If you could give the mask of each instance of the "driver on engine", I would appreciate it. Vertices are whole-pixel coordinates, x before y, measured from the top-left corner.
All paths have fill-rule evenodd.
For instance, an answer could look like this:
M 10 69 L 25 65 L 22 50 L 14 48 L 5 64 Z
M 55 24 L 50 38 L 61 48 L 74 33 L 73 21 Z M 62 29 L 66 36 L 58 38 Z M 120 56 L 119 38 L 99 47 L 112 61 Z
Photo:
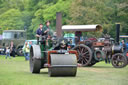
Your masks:
M 41 25 L 40 23 L 39 27 L 36 32 L 37 42 L 38 45 L 39 43 L 39 39 L 40 37 L 41 39 L 42 35 L 44 40 L 49 41 L 47 40 L 51 39 L 52 32 L 50 30 L 50 21 L 46 21 L 45 25 L 46 24 L 47 25 L 43 27 L 42 23 Z M 48 43 L 45 44 L 48 45 Z M 44 38 L 45 38 L 46 39 L 44 39 Z
M 36 32 L 37 42 L 38 45 L 39 43 L 39 39 L 42 34 L 42 30 L 43 26 L 44 25 L 40 24 L 39 27 Z
M 49 48 L 50 47 L 48 41 L 49 43 L 49 41 L 51 38 L 52 34 L 50 26 L 50 21 L 46 21 L 45 24 L 46 24 L 43 28 L 43 30 L 42 35 L 47 37 L 46 40 L 46 44 Z

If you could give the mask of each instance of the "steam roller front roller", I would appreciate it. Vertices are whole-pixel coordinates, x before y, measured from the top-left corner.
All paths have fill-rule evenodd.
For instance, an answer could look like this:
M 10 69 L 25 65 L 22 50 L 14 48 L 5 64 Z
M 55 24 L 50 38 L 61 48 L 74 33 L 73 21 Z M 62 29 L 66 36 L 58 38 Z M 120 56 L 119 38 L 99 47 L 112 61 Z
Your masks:
M 48 71 L 49 75 L 50 76 L 76 76 L 77 68 L 77 58 L 75 54 L 50 54 L 50 67 L 48 68 L 49 72 Z
M 30 66 L 30 72 L 35 73 L 40 73 L 41 65 L 41 53 L 40 46 L 38 45 L 33 45 L 32 47 L 31 45 L 30 52 L 30 58 L 29 62 Z

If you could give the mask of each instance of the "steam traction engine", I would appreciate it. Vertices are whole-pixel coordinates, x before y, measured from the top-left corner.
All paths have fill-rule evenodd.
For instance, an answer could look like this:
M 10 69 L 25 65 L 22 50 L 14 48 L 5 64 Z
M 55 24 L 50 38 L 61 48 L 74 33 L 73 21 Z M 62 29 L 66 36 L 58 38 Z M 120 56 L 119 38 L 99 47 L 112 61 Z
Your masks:
M 40 73 L 40 69 L 48 67 L 46 68 L 48 68 L 48 72 L 49 76 L 76 76 L 77 68 L 77 52 L 74 50 L 70 50 L 70 52 L 67 48 L 68 46 L 67 42 L 68 43 L 66 39 L 63 38 L 55 40 L 53 39 L 49 39 L 45 36 L 42 36 L 40 40 L 39 39 L 40 44 L 38 45 L 32 45 L 32 46 L 30 50 L 30 71 L 33 73 Z M 53 44 L 54 42 L 54 46 Z
M 111 62 L 114 67 L 117 68 L 121 68 L 126 66 L 127 64 L 127 58 L 124 54 L 123 56 L 123 50 L 121 46 L 117 45 L 115 45 L 112 43 L 109 35 L 105 35 L 105 40 L 103 41 L 99 41 L 95 38 L 89 38 L 83 41 L 76 42 L 79 43 L 75 45 L 72 49 L 77 51 L 78 53 L 78 60 L 77 62 L 81 64 L 83 66 L 92 66 L 98 62 L 105 60 L 106 63 L 110 63 Z M 67 31 L 72 31 L 70 32 L 77 31 L 86 32 L 89 31 L 96 31 L 101 30 L 102 27 L 99 25 L 67 25 L 69 26 L 64 26 L 63 25 L 62 30 Z

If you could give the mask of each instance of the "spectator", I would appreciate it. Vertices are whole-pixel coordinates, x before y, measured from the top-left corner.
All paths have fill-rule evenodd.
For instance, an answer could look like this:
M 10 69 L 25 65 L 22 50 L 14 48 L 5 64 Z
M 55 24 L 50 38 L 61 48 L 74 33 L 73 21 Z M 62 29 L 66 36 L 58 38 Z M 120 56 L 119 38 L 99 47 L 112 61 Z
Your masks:
M 32 45 L 32 41 L 29 41 L 29 51 Z M 30 56 L 30 50 L 29 52 L 29 58 Z
M 11 58 L 10 53 L 10 49 L 8 45 L 6 48 L 6 60 L 8 56 L 10 58 Z
M 32 45 L 32 41 L 29 41 L 29 47 L 30 49 Z
M 126 55 L 127 50 L 126 49 L 126 45 L 123 39 L 122 41 L 122 45 L 124 52 L 122 52 Z
M 11 53 L 11 54 L 13 57 L 14 59 L 15 57 L 15 47 L 13 41 L 11 41 L 10 49 Z
M 25 42 L 25 45 L 23 49 L 24 54 L 26 62 L 28 59 L 29 61 L 29 49 L 30 49 L 28 44 L 29 43 Z

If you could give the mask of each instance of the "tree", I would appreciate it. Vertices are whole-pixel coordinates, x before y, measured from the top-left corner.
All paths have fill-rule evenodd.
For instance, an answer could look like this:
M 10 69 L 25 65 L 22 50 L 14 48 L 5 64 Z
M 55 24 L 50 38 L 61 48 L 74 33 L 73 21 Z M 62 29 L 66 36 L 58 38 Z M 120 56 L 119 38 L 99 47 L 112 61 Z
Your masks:
M 82 25 L 91 24 L 101 24 L 103 28 L 104 29 L 108 29 L 106 30 L 110 31 L 108 30 L 112 28 L 112 16 L 114 12 L 114 8 L 112 7 L 111 6 L 112 3 L 111 0 L 101 0 L 103 1 L 99 0 L 76 0 L 78 1 L 74 1 L 71 6 L 70 11 L 69 17 L 70 16 L 69 20 L 66 21 L 70 23 L 68 24 L 78 24 Z M 96 33 L 89 33 L 89 35 L 92 34 L 92 35 L 95 34 L 97 35 L 97 37 L 101 36 L 102 33 L 100 32 Z
M 51 21 L 52 29 L 55 29 L 56 21 L 56 12 L 62 12 L 63 16 L 61 17 L 63 17 L 62 21 L 64 25 L 67 24 L 101 24 L 104 30 L 103 33 L 107 33 L 111 34 L 112 37 L 115 37 L 115 24 L 116 22 L 120 22 L 121 24 L 121 34 L 128 34 L 128 0 L 0 0 L 0 27 L 4 29 L 3 30 L 7 28 L 10 29 L 22 29 L 27 28 L 27 31 L 29 38 L 33 38 L 34 35 L 37 28 L 40 23 L 45 24 L 43 23 L 47 20 L 49 20 Z M 96 33 L 95 32 L 91 33 L 86 33 L 88 36 L 97 35 L 97 37 L 101 36 L 102 35 L 101 31 L 100 33 Z
M 38 27 L 38 26 L 40 23 L 45 24 L 45 21 L 50 20 L 51 21 L 52 29 L 55 29 L 56 13 L 57 12 L 62 12 L 63 14 L 63 16 L 66 20 L 69 11 L 68 10 L 70 6 L 70 4 L 72 0 L 54 0 L 56 1 L 49 0 L 45 0 L 41 2 L 39 2 L 37 8 L 39 6 L 40 9 L 37 10 L 34 15 L 35 16 L 32 20 L 32 22 L 30 28 L 31 29 L 33 29 L 33 33 L 35 33 L 35 32 Z M 40 4 L 45 4 L 43 5 Z
M 15 9 L 11 9 L 7 11 L 0 15 L 0 23 L 1 27 L 3 30 L 10 29 L 24 29 L 24 23 L 22 19 L 22 15 L 20 11 Z

